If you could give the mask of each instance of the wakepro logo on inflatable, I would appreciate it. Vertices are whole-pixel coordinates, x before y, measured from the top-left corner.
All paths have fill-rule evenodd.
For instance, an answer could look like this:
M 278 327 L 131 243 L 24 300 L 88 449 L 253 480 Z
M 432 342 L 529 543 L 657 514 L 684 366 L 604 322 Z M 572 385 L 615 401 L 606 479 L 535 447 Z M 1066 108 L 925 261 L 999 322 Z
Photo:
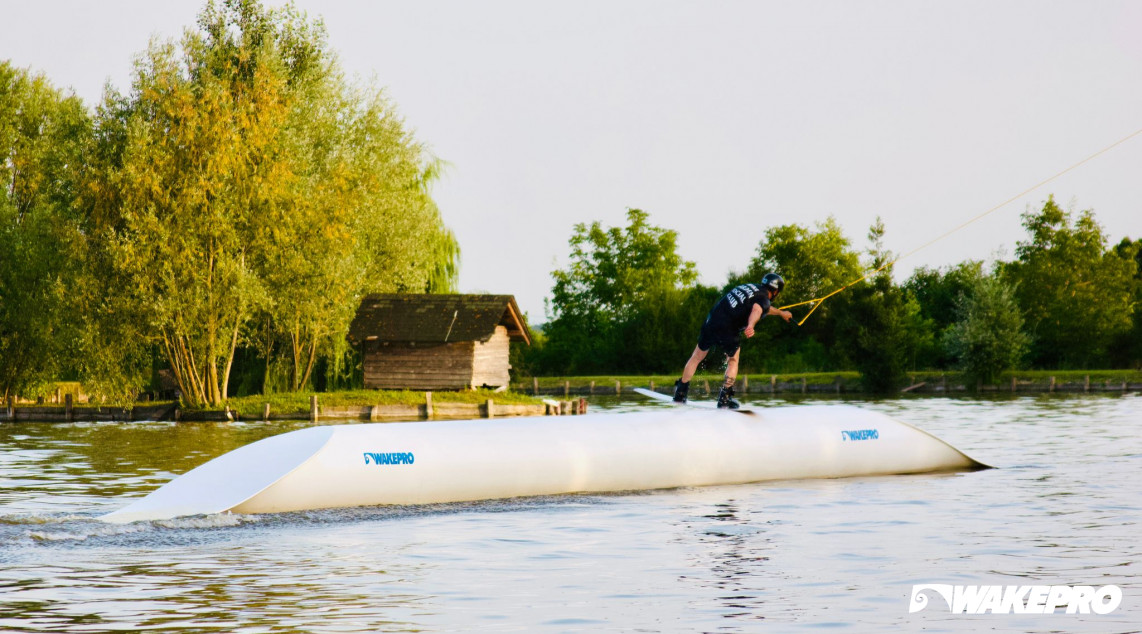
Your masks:
M 410 465 L 414 463 L 414 453 L 408 452 L 371 453 L 365 451 L 364 456 L 365 464 L 384 465 Z
M 1102 615 L 1111 613 L 1120 606 L 1123 596 L 1121 589 L 1115 585 L 1108 585 L 1097 588 L 1090 586 L 1030 586 L 922 584 L 913 585 L 909 613 L 915 613 L 925 609 L 929 603 L 929 596 L 924 593 L 930 591 L 941 596 L 952 614 L 1088 614 L 1092 613 Z
M 877 429 L 863 429 L 861 430 L 852 430 L 842 431 L 842 441 L 851 441 L 874 440 L 879 439 L 879 434 Z

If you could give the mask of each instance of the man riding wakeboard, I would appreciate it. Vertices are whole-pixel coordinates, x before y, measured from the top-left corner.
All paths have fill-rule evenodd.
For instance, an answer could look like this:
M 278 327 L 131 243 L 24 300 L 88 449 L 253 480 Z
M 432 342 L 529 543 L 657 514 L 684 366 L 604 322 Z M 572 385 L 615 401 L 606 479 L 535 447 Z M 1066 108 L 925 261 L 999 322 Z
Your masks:
M 766 315 L 780 316 L 787 322 L 792 318 L 792 313 L 771 306 L 771 302 L 784 289 L 784 280 L 780 275 L 771 272 L 764 275 L 760 284 L 743 284 L 734 288 L 719 300 L 709 313 L 701 329 L 697 345 L 685 366 L 682 376 L 675 384 L 674 402 L 685 403 L 688 395 L 689 384 L 700 363 L 706 356 L 713 345 L 719 345 L 726 353 L 727 361 L 724 383 L 718 396 L 717 407 L 737 409 L 741 404 L 733 398 L 740 353 L 740 332 L 750 339 L 754 335 L 756 323 Z

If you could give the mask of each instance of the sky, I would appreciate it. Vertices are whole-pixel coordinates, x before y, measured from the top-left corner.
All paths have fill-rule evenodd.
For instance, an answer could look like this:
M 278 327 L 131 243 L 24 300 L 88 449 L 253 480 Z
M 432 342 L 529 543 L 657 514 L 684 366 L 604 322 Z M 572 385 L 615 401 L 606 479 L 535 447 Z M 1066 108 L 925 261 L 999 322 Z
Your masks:
M 450 166 L 433 195 L 462 249 L 460 292 L 513 293 L 533 323 L 543 323 L 552 270 L 566 265 L 575 223 L 623 224 L 628 207 L 646 210 L 652 223 L 678 232 L 681 256 L 696 263 L 703 283 L 719 286 L 748 265 L 767 227 L 791 223 L 813 225 L 833 215 L 857 248 L 865 248 L 867 229 L 879 215 L 887 225 L 886 247 L 903 254 L 1142 128 L 1142 0 L 1118 1 L 717 1 L 296 1 L 298 8 L 325 21 L 330 43 L 350 76 L 383 86 L 416 138 Z M 126 90 L 133 59 L 152 38 L 171 39 L 192 25 L 204 1 L 0 0 L 0 58 L 43 72 L 58 86 L 69 87 L 93 107 L 107 82 Z M 1142 237 L 1142 134 L 898 263 L 896 273 L 903 280 L 917 266 L 942 267 L 968 259 L 1010 258 L 1024 233 L 1019 214 L 1040 207 L 1048 195 L 1074 210 L 1092 209 L 1112 241 Z

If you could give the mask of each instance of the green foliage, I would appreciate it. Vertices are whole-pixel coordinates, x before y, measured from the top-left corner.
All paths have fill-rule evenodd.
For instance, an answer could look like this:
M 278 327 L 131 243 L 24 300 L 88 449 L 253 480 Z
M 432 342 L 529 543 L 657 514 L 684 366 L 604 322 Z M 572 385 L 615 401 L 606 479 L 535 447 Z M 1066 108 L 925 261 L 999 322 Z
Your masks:
M 883 393 L 894 391 L 905 384 L 907 371 L 914 368 L 915 354 L 930 334 L 930 326 L 921 317 L 919 304 L 891 282 L 891 274 L 881 273 L 871 279 L 837 296 L 835 310 L 838 315 L 837 334 L 839 346 L 855 369 L 860 372 L 862 385 L 868 392 Z
M 1022 330 L 1023 322 L 1013 289 L 997 277 L 985 277 L 976 283 L 970 293 L 961 294 L 957 302 L 955 314 L 957 319 L 944 334 L 943 341 L 949 355 L 957 360 L 957 364 L 969 385 L 995 383 L 1002 373 L 1018 367 L 1027 351 L 1029 338 Z
M 1123 332 L 1116 336 L 1110 348 L 1109 356 L 1112 367 L 1124 367 L 1142 368 L 1142 239 L 1132 241 L 1128 238 L 1124 238 L 1114 249 L 1115 253 L 1120 257 L 1126 260 L 1133 260 L 1135 264 L 1134 281 L 1134 297 L 1133 304 L 1134 310 L 1130 329 Z
M 682 288 L 696 281 L 695 263 L 682 260 L 676 252 L 677 232 L 649 225 L 647 212 L 637 209 L 629 209 L 627 214 L 628 226 L 604 228 L 597 221 L 588 226 L 582 223 L 576 225 L 569 243 L 571 247 L 571 261 L 568 269 L 553 271 L 555 282 L 549 309 L 555 320 L 565 317 L 575 318 L 596 315 L 624 317 L 649 293 L 662 288 Z
M 583 373 L 615 368 L 638 368 L 650 363 L 660 366 L 680 348 L 677 337 L 681 330 L 688 330 L 685 340 L 692 342 L 695 336 L 693 307 L 697 297 L 708 296 L 710 291 L 694 286 L 696 276 L 694 264 L 683 260 L 676 251 L 677 233 L 648 224 L 648 213 L 632 208 L 627 213 L 628 226 L 605 228 L 598 222 L 576 225 L 570 241 L 571 259 L 568 268 L 552 272 L 555 282 L 547 309 L 551 319 L 545 327 L 547 342 L 542 351 L 540 365 L 550 371 Z M 646 328 L 647 320 L 655 324 L 657 329 Z M 671 363 L 679 365 L 686 359 L 682 358 Z
M 868 233 L 871 246 L 868 252 L 870 269 L 885 268 L 870 280 L 861 283 L 837 296 L 835 309 L 838 316 L 837 334 L 838 344 L 851 363 L 861 374 L 861 383 L 868 392 L 881 393 L 894 391 L 906 383 L 906 374 L 909 369 L 915 369 L 918 352 L 930 345 L 932 334 L 931 322 L 922 316 L 920 304 L 892 282 L 892 265 L 885 266 L 895 258 L 883 245 L 885 228 L 879 217 Z
M 943 335 L 957 319 L 957 303 L 961 295 L 970 294 L 984 276 L 982 261 L 967 261 L 942 269 L 919 267 L 903 285 L 904 290 L 918 303 L 921 318 L 930 322 L 933 336 L 929 340 L 931 345 L 922 345 L 916 352 L 916 367 L 948 369 L 954 365 L 955 359 L 949 355 L 941 342 Z
M 1028 333 L 1032 336 L 1031 363 L 1041 367 L 1092 367 L 1105 361 L 1110 343 L 1130 330 L 1137 295 L 1135 274 L 1138 265 L 1129 253 L 1122 255 L 1107 246 L 1107 237 L 1089 209 L 1076 215 L 1059 207 L 1052 196 L 1038 213 L 1028 212 L 1023 215 L 1024 225 L 1030 235 L 1030 240 L 1018 244 L 1016 261 L 1004 264 L 1000 269 L 1003 279 L 1015 287 L 1016 298 L 1023 311 Z
M 927 267 L 918 267 L 904 284 L 904 288 L 915 297 L 921 308 L 921 313 L 924 318 L 932 320 L 937 330 L 942 331 L 956 321 L 956 311 L 960 296 L 972 293 L 974 289 L 985 277 L 982 262 L 969 260 L 943 269 L 935 269 Z
M 0 397 L 18 394 L 71 371 L 71 358 L 77 333 L 73 299 L 69 291 L 80 271 L 76 264 L 82 235 L 72 205 L 77 189 L 77 171 L 90 130 L 90 120 L 80 101 L 53 88 L 45 77 L 14 67 L 7 61 L 0 62 L 0 250 Z
M 230 383 L 248 384 L 248 368 L 241 381 L 230 380 L 239 346 L 255 348 L 250 363 L 263 369 L 262 389 L 269 387 L 276 367 L 287 374 L 283 387 L 294 392 L 310 384 L 319 365 L 334 382 L 353 373 L 344 335 L 361 297 L 367 292 L 440 290 L 453 287 L 459 251 L 429 195 L 429 184 L 440 165 L 413 139 L 379 89 L 348 85 L 328 45 L 322 23 L 306 19 L 290 6 L 267 10 L 253 0 L 231 0 L 204 8 L 197 31 L 188 31 L 179 43 L 154 43 L 138 61 L 129 94 L 109 92 L 97 115 L 97 146 L 88 203 L 92 212 L 92 243 L 104 272 L 103 304 L 92 308 L 104 332 L 130 328 L 114 335 L 119 340 L 157 342 L 190 405 L 215 404 L 227 399 Z
M 693 350 L 699 331 L 707 313 L 720 297 L 716 289 L 697 285 L 687 288 L 659 288 L 643 297 L 630 318 L 623 321 L 617 330 L 616 351 L 621 354 L 621 362 L 615 366 L 630 371 L 641 369 L 654 372 L 677 371 Z M 707 363 L 722 363 L 724 356 L 720 359 L 710 359 Z

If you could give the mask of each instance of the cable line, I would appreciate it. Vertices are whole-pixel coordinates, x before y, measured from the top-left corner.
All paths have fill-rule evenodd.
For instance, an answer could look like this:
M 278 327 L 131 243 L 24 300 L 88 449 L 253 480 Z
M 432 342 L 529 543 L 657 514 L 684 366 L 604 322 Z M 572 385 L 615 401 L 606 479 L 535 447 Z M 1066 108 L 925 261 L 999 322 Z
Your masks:
M 998 210 L 1054 180 L 1072 171 L 1133 138 L 1142 134 L 1141 128 L 1059 172 L 1041 181 L 980 214 L 886 263 L 880 267 L 859 278 L 847 283 L 824 296 L 780 307 L 781 310 L 817 302 L 796 325 L 801 326 L 815 310 L 826 300 L 852 286 L 861 282 L 891 266 L 900 260 L 910 256 L 938 241 L 956 232 Z

